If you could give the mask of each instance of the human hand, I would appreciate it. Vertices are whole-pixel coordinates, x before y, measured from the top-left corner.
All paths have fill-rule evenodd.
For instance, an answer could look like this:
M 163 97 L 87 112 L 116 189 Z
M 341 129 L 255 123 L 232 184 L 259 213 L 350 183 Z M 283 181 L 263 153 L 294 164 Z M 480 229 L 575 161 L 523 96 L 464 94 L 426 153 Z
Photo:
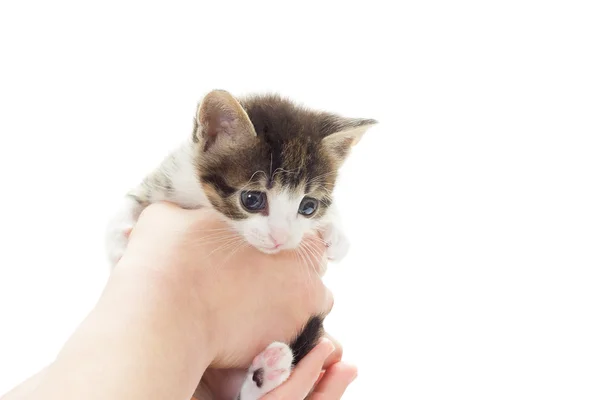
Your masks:
M 113 272 L 131 282 L 150 282 L 145 286 L 157 296 L 172 303 L 174 323 L 194 321 L 186 334 L 193 334 L 196 329 L 199 337 L 206 337 L 208 345 L 202 350 L 210 349 L 214 367 L 243 367 L 248 365 L 253 357 L 274 341 L 290 341 L 312 315 L 328 313 L 332 305 L 331 295 L 321 282 L 317 272 L 324 260 L 324 248 L 319 239 L 306 239 L 314 257 L 308 258 L 290 251 L 272 255 L 263 254 L 245 242 L 210 210 L 184 210 L 169 204 L 153 204 L 143 212 L 131 234 L 127 250 Z
M 332 305 L 331 295 L 318 278 L 317 261 L 322 259 L 324 250 L 317 240 L 309 246 L 316 257 L 311 261 L 290 252 L 268 256 L 247 245 L 209 210 L 189 211 L 167 204 L 150 205 L 139 219 L 131 235 L 127 250 L 113 271 L 98 302 L 61 349 L 54 362 L 39 375 L 26 382 L 9 397 L 58 399 L 152 398 L 189 398 L 209 365 L 220 367 L 246 367 L 257 353 L 273 341 L 290 341 L 313 314 L 327 314 Z
M 288 380 L 278 387 L 261 398 L 261 400 L 279 400 L 283 399 L 290 400 L 301 399 L 314 400 L 339 400 L 347 388 L 357 375 L 356 367 L 338 360 L 332 364 L 328 365 L 335 348 L 331 341 L 324 339 L 305 357 L 300 361 Z

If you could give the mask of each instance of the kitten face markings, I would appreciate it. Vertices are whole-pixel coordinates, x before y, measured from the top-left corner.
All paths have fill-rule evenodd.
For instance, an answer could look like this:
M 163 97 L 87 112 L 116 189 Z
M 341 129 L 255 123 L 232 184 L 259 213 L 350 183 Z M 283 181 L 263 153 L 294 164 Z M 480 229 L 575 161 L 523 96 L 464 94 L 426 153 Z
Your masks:
M 231 222 L 235 229 L 242 234 L 249 243 L 266 253 L 274 253 L 286 249 L 293 249 L 299 246 L 302 239 L 306 233 L 315 231 L 317 227 L 317 222 L 298 214 L 298 210 L 305 196 L 302 192 L 292 191 L 287 188 L 276 188 L 264 192 L 267 204 L 266 212 L 256 213 L 243 220 Z
M 194 140 L 200 150 L 198 161 L 198 174 L 203 188 L 212 206 L 226 217 L 232 226 L 252 245 L 264 252 L 271 253 L 298 247 L 305 234 L 315 231 L 326 216 L 331 202 L 331 193 L 335 185 L 338 169 L 349 152 L 350 148 L 375 121 L 371 120 L 345 119 L 331 114 L 307 110 L 277 96 L 256 97 L 238 101 L 226 92 L 216 91 L 206 96 L 198 111 Z

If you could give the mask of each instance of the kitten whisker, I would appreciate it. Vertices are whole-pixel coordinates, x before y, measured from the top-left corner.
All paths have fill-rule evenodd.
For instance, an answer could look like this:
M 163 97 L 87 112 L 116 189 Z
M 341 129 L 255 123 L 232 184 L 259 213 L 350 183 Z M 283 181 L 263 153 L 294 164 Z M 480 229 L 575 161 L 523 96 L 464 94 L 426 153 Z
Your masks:
M 308 256 L 306 252 L 301 243 L 298 249 L 300 252 L 301 257 L 303 265 L 305 268 L 305 273 L 306 279 L 304 283 L 305 285 L 309 283 L 310 283 L 311 275 L 310 277 L 310 272 L 308 269 L 309 265 Z
M 274 179 L 275 176 L 279 173 L 294 173 L 302 168 L 300 167 L 296 168 L 292 170 L 286 170 L 280 167 L 279 167 L 271 174 L 271 178 Z
M 251 184 L 253 179 L 256 174 L 261 173 L 266 177 L 264 178 L 268 178 L 267 173 L 261 170 L 258 170 L 253 173 L 245 185 L 238 190 L 241 191 L 242 191 Z
M 220 267 L 224 264 L 236 254 L 240 249 L 245 247 L 248 243 L 246 241 L 240 238 L 240 240 L 235 242 L 234 245 L 236 245 L 232 251 L 230 251 L 228 256 L 221 262 Z
M 307 260 L 309 261 L 309 265 L 316 274 L 319 275 L 317 268 L 315 266 L 315 255 L 314 251 L 311 250 L 306 242 L 301 242 L 301 247 L 303 248 L 307 255 Z
M 338 174 L 338 172 L 339 171 L 336 170 L 332 171 L 318 175 L 319 176 L 314 177 L 308 181 L 309 184 L 319 179 L 332 175 Z
M 196 246 L 194 247 L 198 247 L 215 243 L 224 242 L 222 241 L 233 239 L 233 236 L 225 236 L 223 237 L 218 237 L 210 238 L 203 240 L 194 241 L 190 241 L 190 244 Z
M 213 254 L 218 251 L 224 250 L 238 243 L 238 240 L 242 240 L 237 236 L 228 240 L 222 245 L 211 251 L 205 258 L 208 258 Z

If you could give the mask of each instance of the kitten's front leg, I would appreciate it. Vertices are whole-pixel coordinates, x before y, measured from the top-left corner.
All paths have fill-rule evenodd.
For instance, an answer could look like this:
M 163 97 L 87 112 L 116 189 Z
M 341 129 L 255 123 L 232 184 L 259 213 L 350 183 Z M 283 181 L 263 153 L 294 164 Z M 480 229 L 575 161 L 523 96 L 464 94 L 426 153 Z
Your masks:
M 286 381 L 290 375 L 292 369 L 293 357 L 292 351 L 288 345 L 278 342 L 274 342 L 268 346 L 265 350 L 255 357 L 248 371 L 247 376 L 242 386 L 238 400 L 257 400 Z
M 117 213 L 110 222 L 107 230 L 106 241 L 106 247 L 111 269 L 116 265 L 124 253 L 127 246 L 129 234 L 146 205 L 133 196 L 129 195 L 125 197 L 123 204 Z
M 327 222 L 322 229 L 321 233 L 327 246 L 327 255 L 330 261 L 339 262 L 348 254 L 350 243 L 343 231 L 339 211 L 332 205 L 328 211 L 327 218 Z

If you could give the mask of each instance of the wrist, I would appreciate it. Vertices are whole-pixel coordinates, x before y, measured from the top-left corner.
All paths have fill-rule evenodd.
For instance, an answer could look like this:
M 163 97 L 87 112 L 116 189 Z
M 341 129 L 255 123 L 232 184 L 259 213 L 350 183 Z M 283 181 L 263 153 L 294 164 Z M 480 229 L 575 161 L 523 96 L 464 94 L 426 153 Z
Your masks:
M 95 393 L 98 398 L 189 398 L 195 389 L 199 380 L 214 357 L 213 347 L 210 342 L 206 324 L 195 322 L 184 300 L 184 293 L 172 290 L 170 285 L 156 279 L 152 273 L 142 273 L 141 269 L 115 268 L 98 303 L 67 342 L 45 374 L 36 392 L 43 398 L 69 400 L 89 397 L 89 387 L 99 388 Z M 64 387 L 70 387 L 66 395 Z

